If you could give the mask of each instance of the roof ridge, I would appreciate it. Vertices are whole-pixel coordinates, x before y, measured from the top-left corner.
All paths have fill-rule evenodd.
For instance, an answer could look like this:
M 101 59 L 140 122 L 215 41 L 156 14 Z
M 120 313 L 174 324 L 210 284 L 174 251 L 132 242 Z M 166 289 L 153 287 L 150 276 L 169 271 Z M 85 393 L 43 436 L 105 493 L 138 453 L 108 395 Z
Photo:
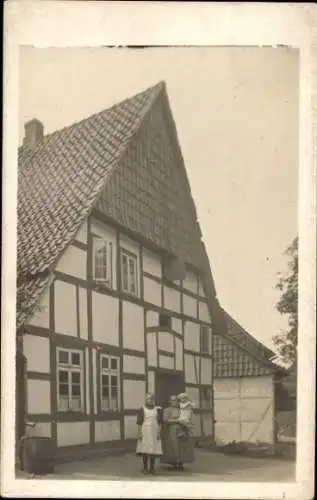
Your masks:
M 94 119 L 106 112 L 113 110 L 118 106 L 124 105 L 126 103 L 134 99 L 139 97 L 144 94 L 149 93 L 153 90 L 153 97 L 158 95 L 166 86 L 165 80 L 161 80 L 161 81 L 154 85 L 146 88 L 146 89 L 120 101 L 118 101 L 110 106 L 99 111 L 74 122 L 59 129 L 57 129 L 43 136 L 43 140 L 39 141 L 38 146 L 43 146 L 44 141 L 51 138 L 60 133 L 71 130 L 72 128 L 85 123 L 90 120 Z M 18 148 L 18 155 L 26 151 L 33 151 L 28 148 L 23 144 Z M 34 150 L 34 152 L 37 150 L 37 146 Z

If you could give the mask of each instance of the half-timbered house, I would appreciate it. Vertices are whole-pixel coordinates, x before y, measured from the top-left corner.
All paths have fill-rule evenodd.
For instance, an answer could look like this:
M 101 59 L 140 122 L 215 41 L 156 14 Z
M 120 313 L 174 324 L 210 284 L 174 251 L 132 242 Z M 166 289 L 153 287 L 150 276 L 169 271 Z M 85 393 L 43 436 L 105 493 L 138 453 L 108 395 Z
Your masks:
M 49 436 L 56 439 L 58 449 L 82 446 L 93 447 L 125 443 L 136 438 L 136 414 L 147 391 L 153 391 L 159 404 L 165 405 L 170 394 L 185 390 L 196 403 L 196 435 L 212 437 L 214 432 L 212 393 L 212 338 L 213 316 L 217 317 L 219 309 L 212 277 L 168 100 L 165 83 L 160 84 L 93 116 L 45 136 L 42 122 L 34 119 L 25 125 L 25 138 L 18 155 L 19 168 L 18 183 L 17 342 L 25 360 L 26 378 L 17 380 L 18 438 L 22 433 L 24 417 L 37 423 L 29 432 L 36 436 Z

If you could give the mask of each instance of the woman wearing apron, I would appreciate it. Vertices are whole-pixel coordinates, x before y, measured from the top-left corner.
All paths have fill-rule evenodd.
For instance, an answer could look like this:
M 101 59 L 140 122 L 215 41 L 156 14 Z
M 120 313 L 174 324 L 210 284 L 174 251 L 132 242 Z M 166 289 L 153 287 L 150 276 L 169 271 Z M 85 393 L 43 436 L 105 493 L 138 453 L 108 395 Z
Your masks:
M 155 458 L 162 456 L 161 430 L 162 420 L 162 408 L 155 406 L 154 394 L 147 394 L 146 397 L 144 406 L 140 408 L 137 418 L 138 432 L 138 438 L 136 452 L 137 455 L 142 457 L 143 467 L 143 473 L 155 474 Z

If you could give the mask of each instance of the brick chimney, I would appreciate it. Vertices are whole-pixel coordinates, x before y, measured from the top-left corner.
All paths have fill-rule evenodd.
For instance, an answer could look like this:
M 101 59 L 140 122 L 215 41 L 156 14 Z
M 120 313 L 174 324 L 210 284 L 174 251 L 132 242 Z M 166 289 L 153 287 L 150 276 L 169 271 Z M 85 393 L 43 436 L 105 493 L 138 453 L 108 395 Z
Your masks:
M 42 123 L 38 120 L 36 119 L 32 119 L 25 124 L 25 136 L 23 141 L 23 145 L 33 149 L 34 148 L 36 147 L 37 143 L 43 139 L 44 131 L 44 127 Z

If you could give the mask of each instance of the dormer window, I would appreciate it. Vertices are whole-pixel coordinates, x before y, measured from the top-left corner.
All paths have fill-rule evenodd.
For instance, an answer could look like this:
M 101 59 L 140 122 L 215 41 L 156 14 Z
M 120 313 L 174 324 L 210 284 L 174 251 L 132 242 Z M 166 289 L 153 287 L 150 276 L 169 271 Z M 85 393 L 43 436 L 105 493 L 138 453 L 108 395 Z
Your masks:
M 113 267 L 112 258 L 112 243 L 103 238 L 97 237 L 93 237 L 93 278 L 95 281 L 108 287 L 112 287 L 112 265 Z

